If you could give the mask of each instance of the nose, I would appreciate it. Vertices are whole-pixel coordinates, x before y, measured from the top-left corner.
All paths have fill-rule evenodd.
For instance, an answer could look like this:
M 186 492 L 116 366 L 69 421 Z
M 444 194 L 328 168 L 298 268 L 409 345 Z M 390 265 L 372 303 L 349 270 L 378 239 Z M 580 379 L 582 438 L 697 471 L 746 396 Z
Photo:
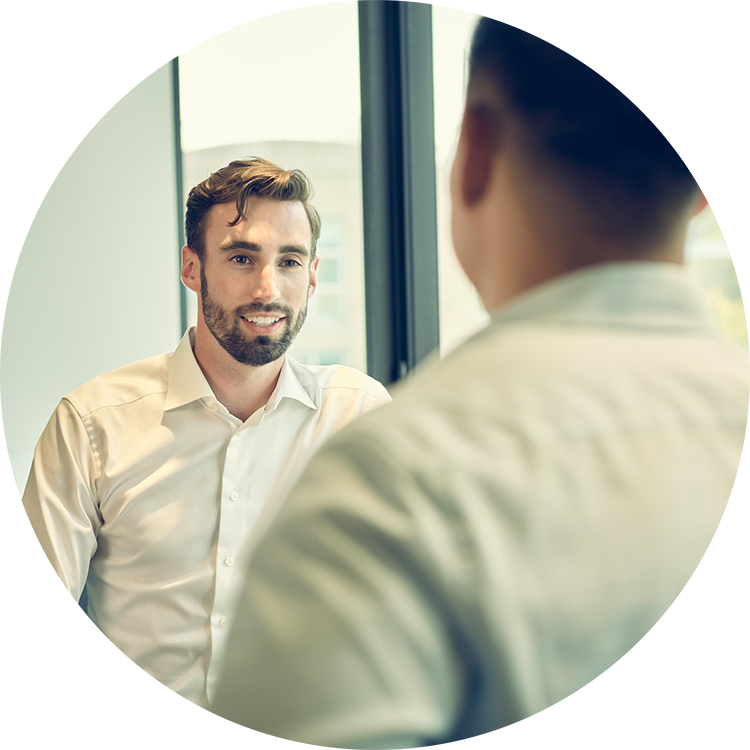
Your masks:
M 278 284 L 277 273 L 275 266 L 271 264 L 267 264 L 260 269 L 254 280 L 254 287 L 252 295 L 254 300 L 267 304 L 277 301 L 280 296 Z

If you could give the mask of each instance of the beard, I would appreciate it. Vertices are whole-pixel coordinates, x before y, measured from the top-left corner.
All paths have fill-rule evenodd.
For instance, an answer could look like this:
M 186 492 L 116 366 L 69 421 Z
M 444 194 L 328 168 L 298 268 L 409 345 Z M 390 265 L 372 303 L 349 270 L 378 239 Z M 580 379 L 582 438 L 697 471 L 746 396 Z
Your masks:
M 274 362 L 286 352 L 303 325 L 307 314 L 308 300 L 294 319 L 293 310 L 288 306 L 277 304 L 266 305 L 255 303 L 240 307 L 231 312 L 212 299 L 208 290 L 207 280 L 203 268 L 201 268 L 201 297 L 204 320 L 209 330 L 225 351 L 237 361 L 243 364 L 258 367 Z M 253 314 L 268 314 L 284 316 L 284 327 L 281 333 L 275 337 L 260 335 L 249 339 L 243 328 L 239 318 Z

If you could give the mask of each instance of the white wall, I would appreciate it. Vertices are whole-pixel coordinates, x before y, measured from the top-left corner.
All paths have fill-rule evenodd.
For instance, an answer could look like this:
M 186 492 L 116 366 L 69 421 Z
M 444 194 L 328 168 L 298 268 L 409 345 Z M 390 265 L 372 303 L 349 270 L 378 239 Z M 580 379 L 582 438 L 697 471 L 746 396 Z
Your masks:
M 39 210 L 20 255 L 10 291 L 3 334 L 0 374 L 3 420 L 14 476 L 20 489 L 25 483 L 36 441 L 60 398 L 92 377 L 130 362 L 173 349 L 179 338 L 178 226 L 171 69 L 168 64 L 144 80 L 104 116 L 71 156 L 53 184 Z

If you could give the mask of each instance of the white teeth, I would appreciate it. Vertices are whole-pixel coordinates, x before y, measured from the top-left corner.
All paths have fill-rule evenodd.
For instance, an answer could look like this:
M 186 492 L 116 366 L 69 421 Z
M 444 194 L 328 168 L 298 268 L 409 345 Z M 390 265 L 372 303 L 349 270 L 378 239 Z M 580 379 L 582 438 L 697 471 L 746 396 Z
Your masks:
M 259 316 L 251 317 L 243 316 L 246 320 L 260 326 L 268 326 L 272 325 L 282 318 L 280 317 L 265 317 Z

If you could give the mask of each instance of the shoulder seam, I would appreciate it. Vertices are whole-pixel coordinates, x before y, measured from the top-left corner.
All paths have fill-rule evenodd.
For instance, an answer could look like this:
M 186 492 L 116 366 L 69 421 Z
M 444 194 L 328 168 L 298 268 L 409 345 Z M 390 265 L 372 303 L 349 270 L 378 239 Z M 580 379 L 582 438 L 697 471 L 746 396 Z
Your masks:
M 100 514 L 100 509 L 98 495 L 98 490 L 102 474 L 102 463 L 95 437 L 91 424 L 84 421 L 89 415 L 81 415 L 76 405 L 69 395 L 61 399 L 67 402 L 75 412 L 85 431 L 88 439 L 90 449 L 94 463 L 96 475 L 96 486 L 97 496 L 92 496 L 90 491 L 88 492 L 94 506 Z
M 150 396 L 164 394 L 168 392 L 167 389 L 160 391 L 155 391 L 146 393 L 136 398 L 119 403 L 104 404 L 82 414 L 80 412 L 71 399 L 74 398 L 79 403 L 81 403 L 79 399 L 71 393 L 64 397 L 67 400 L 72 404 L 81 418 L 87 417 L 102 409 L 111 408 L 115 408 L 128 405 L 134 403 Z
M 363 388 L 355 387 L 357 386 L 333 385 L 320 385 L 321 390 L 331 390 L 335 389 L 348 390 L 354 390 L 372 398 L 378 398 L 378 396 L 367 391 Z

